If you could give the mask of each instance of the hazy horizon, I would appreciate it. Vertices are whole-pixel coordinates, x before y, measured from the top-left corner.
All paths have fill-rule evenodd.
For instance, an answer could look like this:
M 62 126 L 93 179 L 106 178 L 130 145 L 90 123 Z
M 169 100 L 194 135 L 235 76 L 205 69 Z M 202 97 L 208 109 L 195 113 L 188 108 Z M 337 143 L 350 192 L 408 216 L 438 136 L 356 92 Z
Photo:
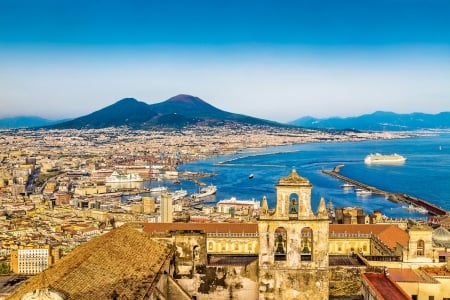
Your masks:
M 304 116 L 320 118 L 356 116 L 381 111 L 400 113 L 422 112 L 432 114 L 449 111 L 450 85 L 450 22 L 446 12 L 450 11 L 450 3 L 443 1 L 348 1 L 344 3 L 332 1 L 213 1 L 199 0 L 190 2 L 170 1 L 133 1 L 121 2 L 80 0 L 74 3 L 54 0 L 30 1 L 0 1 L 0 75 L 1 103 L 0 118 L 28 115 L 54 120 L 79 117 L 103 108 L 123 98 L 132 98 L 150 104 L 164 101 L 178 94 L 193 95 L 222 110 L 280 122 L 289 122 Z

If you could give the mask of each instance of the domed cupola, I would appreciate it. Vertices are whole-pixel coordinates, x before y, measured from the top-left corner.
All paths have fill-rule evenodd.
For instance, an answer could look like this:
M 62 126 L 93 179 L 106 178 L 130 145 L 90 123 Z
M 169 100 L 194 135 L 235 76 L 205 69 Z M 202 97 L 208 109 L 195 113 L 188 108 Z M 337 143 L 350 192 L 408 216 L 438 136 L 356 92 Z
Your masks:
M 58 291 L 48 288 L 39 288 L 29 292 L 22 296 L 21 300 L 67 300 L 68 298 L 62 293 Z
M 439 246 L 446 247 L 450 247 L 450 233 L 447 229 L 440 227 L 436 229 L 435 229 L 432 234 L 432 238 L 433 242 Z

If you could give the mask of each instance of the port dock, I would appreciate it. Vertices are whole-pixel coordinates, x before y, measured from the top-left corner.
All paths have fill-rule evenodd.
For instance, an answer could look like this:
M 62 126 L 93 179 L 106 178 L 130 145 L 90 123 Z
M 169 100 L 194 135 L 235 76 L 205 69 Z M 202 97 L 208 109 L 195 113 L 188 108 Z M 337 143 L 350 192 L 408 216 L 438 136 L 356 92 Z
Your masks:
M 339 165 L 332 170 L 322 170 L 322 173 L 329 175 L 350 184 L 354 185 L 355 187 L 367 190 L 375 194 L 384 196 L 388 199 L 394 202 L 401 203 L 405 203 L 416 206 L 421 207 L 427 210 L 429 215 L 438 216 L 444 215 L 448 215 L 450 213 L 442 208 L 434 204 L 422 199 L 403 193 L 396 193 L 385 191 L 358 181 L 348 177 L 344 176 L 339 173 L 343 165 Z

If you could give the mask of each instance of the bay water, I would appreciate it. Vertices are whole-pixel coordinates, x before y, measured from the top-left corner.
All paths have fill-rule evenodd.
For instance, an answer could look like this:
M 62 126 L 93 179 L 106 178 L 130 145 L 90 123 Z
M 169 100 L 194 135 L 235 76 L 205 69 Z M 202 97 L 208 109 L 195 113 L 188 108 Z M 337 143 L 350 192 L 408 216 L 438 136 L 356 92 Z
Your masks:
M 427 215 L 404 209 L 405 204 L 394 203 L 380 195 L 357 196 L 354 191 L 340 188 L 343 182 L 321 172 L 324 169 L 332 169 L 338 165 L 342 165 L 341 174 L 385 191 L 403 193 L 431 202 L 450 211 L 450 133 L 440 133 L 436 134 L 389 140 L 372 140 L 356 142 L 332 142 L 310 143 L 255 149 L 245 149 L 229 155 L 221 155 L 179 166 L 178 171 L 207 172 L 217 174 L 216 176 L 201 178 L 202 183 L 215 185 L 219 188 L 214 199 L 204 205 L 214 205 L 214 202 L 235 197 L 240 200 L 261 199 L 266 195 L 270 209 L 275 206 L 275 185 L 279 179 L 288 175 L 294 167 L 299 175 L 308 179 L 313 186 L 312 193 L 312 207 L 315 212 L 322 196 L 327 203 L 331 201 L 334 207 L 362 207 L 366 213 L 371 213 L 375 210 L 381 210 L 384 215 L 395 218 L 408 217 L 425 219 Z M 364 157 L 371 153 L 391 154 L 396 153 L 406 157 L 406 163 L 399 165 L 368 165 L 364 163 Z M 191 193 L 198 192 L 198 187 L 194 182 L 182 180 L 180 185 L 170 186 L 170 190 L 182 188 Z

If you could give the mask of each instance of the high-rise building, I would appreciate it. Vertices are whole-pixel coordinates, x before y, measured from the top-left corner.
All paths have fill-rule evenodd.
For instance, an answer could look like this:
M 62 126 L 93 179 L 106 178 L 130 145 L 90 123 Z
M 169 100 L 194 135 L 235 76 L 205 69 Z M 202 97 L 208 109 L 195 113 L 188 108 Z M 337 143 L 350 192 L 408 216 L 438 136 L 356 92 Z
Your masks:
M 155 212 L 155 201 L 154 197 L 142 197 L 143 212 L 146 213 L 151 214 Z
M 173 210 L 172 199 L 170 195 L 166 192 L 165 192 L 161 194 L 160 207 L 160 213 L 161 223 L 172 223 L 173 221 Z

